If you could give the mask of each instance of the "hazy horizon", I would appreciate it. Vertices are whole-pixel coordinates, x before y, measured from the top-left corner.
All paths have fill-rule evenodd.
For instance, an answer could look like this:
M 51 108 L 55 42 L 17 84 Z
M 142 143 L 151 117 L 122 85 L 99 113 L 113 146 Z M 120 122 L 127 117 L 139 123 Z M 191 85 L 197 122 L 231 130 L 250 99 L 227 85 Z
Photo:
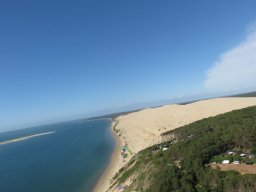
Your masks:
M 175 104 L 179 104 L 188 102 L 201 101 L 199 100 L 218 98 L 224 97 L 233 96 L 241 94 L 254 93 L 256 94 L 256 92 L 233 92 L 229 94 L 219 95 L 192 95 L 188 96 L 180 95 L 179 96 L 166 99 L 159 100 L 146 102 L 142 103 L 137 103 L 129 105 L 114 109 L 108 109 L 96 112 L 97 113 L 86 116 L 81 116 L 72 118 L 72 117 L 61 119 L 51 121 L 47 121 L 39 123 L 36 123 L 25 126 L 18 126 L 7 129 L 4 129 L 0 130 L 0 133 L 2 133 L 10 131 L 15 131 L 21 129 L 25 129 L 39 127 L 48 125 L 52 125 L 67 122 L 85 120 L 91 121 L 90 117 L 91 118 L 96 118 L 109 115 L 128 112 L 131 111 L 141 110 L 146 108 L 150 108 L 159 107 L 164 105 Z

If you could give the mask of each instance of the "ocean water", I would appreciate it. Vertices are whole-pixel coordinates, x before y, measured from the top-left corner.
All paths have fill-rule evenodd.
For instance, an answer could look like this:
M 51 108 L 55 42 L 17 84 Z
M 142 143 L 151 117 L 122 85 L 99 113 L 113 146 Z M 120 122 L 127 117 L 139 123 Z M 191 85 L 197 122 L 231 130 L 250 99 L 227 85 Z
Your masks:
M 115 142 L 110 130 L 111 121 L 107 119 L 84 121 L 75 121 L 37 127 L 4 133 L 0 133 L 0 142 L 6 141 L 31 135 L 52 132 L 52 133 L 31 138 L 24 140 L 3 145 L 0 145 L 0 192 L 90 192 L 93 188 L 109 162 L 115 145 Z

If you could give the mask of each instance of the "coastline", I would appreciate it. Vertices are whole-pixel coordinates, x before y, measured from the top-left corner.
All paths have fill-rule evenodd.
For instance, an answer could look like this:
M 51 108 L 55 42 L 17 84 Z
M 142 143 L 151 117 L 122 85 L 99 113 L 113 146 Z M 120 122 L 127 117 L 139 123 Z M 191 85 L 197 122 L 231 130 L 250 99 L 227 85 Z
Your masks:
M 119 116 L 112 120 L 111 131 L 114 137 L 116 145 L 110 162 L 97 183 L 93 191 L 94 192 L 110 192 L 114 191 L 112 187 L 116 187 L 116 185 L 110 186 L 112 185 L 111 180 L 120 169 L 125 166 L 134 155 L 140 151 L 150 146 L 163 142 L 165 138 L 161 137 L 161 134 L 167 131 L 173 130 L 177 128 L 205 118 L 211 117 L 231 111 L 256 105 L 256 97 L 246 98 L 237 98 L 218 98 L 199 101 L 183 105 L 174 104 L 162 106 L 157 108 L 148 108 L 135 112 Z M 120 152 L 121 147 L 127 144 L 132 151 L 132 155 L 127 158 L 123 161 Z
M 120 153 L 120 150 L 122 146 L 122 142 L 120 137 L 117 134 L 114 129 L 115 127 L 118 123 L 118 121 L 114 120 L 112 120 L 111 128 L 111 132 L 114 138 L 115 142 L 115 148 L 111 157 L 111 159 L 109 163 L 101 176 L 93 190 L 93 192 L 106 192 L 110 186 L 111 184 L 110 182 L 115 173 L 119 171 L 119 165 L 122 161 Z

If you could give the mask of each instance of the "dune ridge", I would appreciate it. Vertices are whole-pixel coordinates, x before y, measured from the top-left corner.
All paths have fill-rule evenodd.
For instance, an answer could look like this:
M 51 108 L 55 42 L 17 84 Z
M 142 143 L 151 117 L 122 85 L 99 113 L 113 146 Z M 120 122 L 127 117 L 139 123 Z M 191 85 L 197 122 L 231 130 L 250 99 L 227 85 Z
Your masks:
M 118 140 L 117 150 L 122 148 L 120 146 L 127 144 L 134 154 L 145 148 L 160 142 L 162 141 L 161 134 L 167 131 L 169 131 L 190 123 L 206 118 L 214 116 L 235 110 L 244 108 L 256 105 L 256 97 L 231 97 L 229 98 L 218 98 L 199 101 L 184 105 L 173 104 L 155 108 L 149 108 L 136 112 L 117 117 L 112 124 L 112 129 L 119 141 Z M 97 192 L 113 191 L 110 188 L 111 184 L 111 180 L 117 171 L 118 172 L 133 156 L 129 156 L 124 163 L 120 155 L 116 156 L 119 152 L 115 152 L 114 161 L 113 159 L 107 170 L 109 170 L 103 176 L 94 191 Z

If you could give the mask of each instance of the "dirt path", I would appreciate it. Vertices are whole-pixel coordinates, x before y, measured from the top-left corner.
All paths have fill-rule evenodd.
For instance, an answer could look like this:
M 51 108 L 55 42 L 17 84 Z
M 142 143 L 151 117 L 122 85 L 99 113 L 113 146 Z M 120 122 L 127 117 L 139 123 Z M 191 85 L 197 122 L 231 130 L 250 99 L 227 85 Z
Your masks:
M 220 170 L 225 171 L 233 170 L 239 172 L 241 174 L 256 174 L 256 164 L 251 165 L 243 164 L 237 164 L 239 165 L 231 164 L 214 164 L 216 165 L 211 165 L 211 167 L 215 169 L 220 168 Z

